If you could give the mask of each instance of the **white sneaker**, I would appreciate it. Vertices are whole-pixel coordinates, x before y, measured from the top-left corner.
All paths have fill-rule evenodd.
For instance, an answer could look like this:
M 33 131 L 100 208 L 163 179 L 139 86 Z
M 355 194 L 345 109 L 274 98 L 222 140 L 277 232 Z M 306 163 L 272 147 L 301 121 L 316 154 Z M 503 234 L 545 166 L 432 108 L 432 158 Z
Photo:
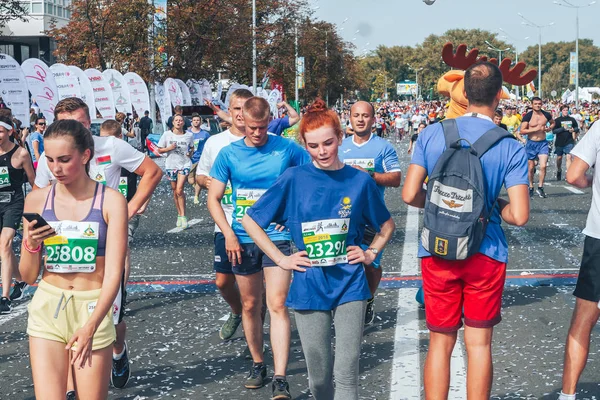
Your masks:
M 198 205 L 200 202 L 199 198 L 197 197 L 199 196 L 194 196 L 193 200 L 193 204 Z
M 178 216 L 177 219 L 176 227 L 181 227 L 182 225 L 182 217 L 180 216 Z
M 183 229 L 187 229 L 188 227 L 188 222 L 187 217 L 183 216 L 181 218 L 181 228 Z

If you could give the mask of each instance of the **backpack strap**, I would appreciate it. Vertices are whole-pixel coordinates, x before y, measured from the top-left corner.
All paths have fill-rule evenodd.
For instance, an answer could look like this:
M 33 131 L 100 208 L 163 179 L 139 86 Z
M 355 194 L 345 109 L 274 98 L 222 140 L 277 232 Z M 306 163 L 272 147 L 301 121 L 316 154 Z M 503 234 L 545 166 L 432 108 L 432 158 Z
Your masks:
M 488 131 L 477 140 L 472 146 L 473 150 L 476 152 L 478 157 L 481 158 L 483 154 L 484 154 L 499 141 L 506 138 L 510 138 L 514 139 L 514 136 L 502 128 L 496 126 Z
M 446 144 L 446 149 L 448 149 L 460 140 L 460 137 L 456 121 L 455 119 L 445 119 L 440 122 L 444 133 Z

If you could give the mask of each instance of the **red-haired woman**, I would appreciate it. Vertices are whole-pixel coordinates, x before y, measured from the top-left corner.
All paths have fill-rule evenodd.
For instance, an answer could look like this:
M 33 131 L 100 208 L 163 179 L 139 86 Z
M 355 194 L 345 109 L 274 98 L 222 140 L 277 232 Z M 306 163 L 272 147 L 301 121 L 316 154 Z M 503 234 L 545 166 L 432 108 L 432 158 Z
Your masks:
M 286 305 L 295 310 L 296 322 L 307 364 L 311 392 L 316 399 L 358 399 L 359 362 L 366 302 L 371 296 L 363 265 L 370 264 L 391 238 L 395 225 L 375 184 L 368 174 L 343 164 L 338 157 L 338 149 L 344 137 L 339 119 L 333 111 L 327 109 L 323 101 L 318 98 L 304 116 L 300 124 L 300 134 L 314 162 L 286 170 L 278 180 L 244 216 L 242 223 L 247 232 L 262 250 L 283 269 L 295 270 Z M 263 231 L 272 221 L 289 227 L 293 240 L 300 251 L 285 257 Z M 363 251 L 360 247 L 366 225 L 378 227 L 380 231 L 367 251 Z M 335 325 L 336 347 L 335 362 L 332 352 L 331 323 Z

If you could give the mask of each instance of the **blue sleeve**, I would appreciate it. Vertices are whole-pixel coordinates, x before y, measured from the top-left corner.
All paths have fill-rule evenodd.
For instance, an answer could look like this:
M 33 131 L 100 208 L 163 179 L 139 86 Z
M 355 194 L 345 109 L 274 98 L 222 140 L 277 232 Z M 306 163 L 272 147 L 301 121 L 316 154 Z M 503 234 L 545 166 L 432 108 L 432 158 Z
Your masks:
M 424 149 L 423 140 L 424 136 L 422 132 L 418 137 L 413 147 L 413 154 L 411 164 L 415 164 L 427 169 L 427 165 L 426 162 Z
M 514 142 L 512 147 L 517 149 L 511 153 L 514 155 L 511 158 L 507 167 L 506 174 L 504 180 L 504 185 L 506 189 L 518 185 L 529 185 L 528 174 L 528 165 L 526 152 L 524 147 L 515 143 Z
M 292 169 L 287 169 L 267 191 L 261 197 L 252 207 L 247 210 L 247 214 L 260 226 L 265 229 L 273 222 L 278 224 L 287 225 L 288 215 L 288 210 L 296 209 L 294 205 L 288 206 L 288 203 L 293 202 L 295 198 L 289 195 L 293 173 Z
M 395 150 L 392 145 L 388 142 L 385 147 L 383 157 L 383 164 L 385 172 L 397 172 L 401 170 L 400 165 L 397 154 Z
M 366 225 L 371 227 L 378 232 L 380 231 L 380 226 L 392 217 L 388 210 L 381 193 L 378 189 L 374 181 L 371 179 L 367 181 L 367 187 L 363 189 L 363 193 L 367 193 L 367 206 L 363 212 L 363 219 Z
M 295 166 L 300 166 L 308 163 L 312 160 L 306 149 L 303 148 L 294 142 L 291 142 L 290 146 L 292 165 Z
M 225 184 L 230 181 L 230 171 L 226 149 L 223 149 L 218 155 L 216 159 L 210 172 L 210 176 L 215 179 Z
M 281 136 L 282 132 L 290 127 L 289 120 L 289 118 L 290 117 L 286 116 L 281 118 L 275 119 L 269 123 L 268 129 L 268 133 L 269 132 L 273 133 L 279 136 Z

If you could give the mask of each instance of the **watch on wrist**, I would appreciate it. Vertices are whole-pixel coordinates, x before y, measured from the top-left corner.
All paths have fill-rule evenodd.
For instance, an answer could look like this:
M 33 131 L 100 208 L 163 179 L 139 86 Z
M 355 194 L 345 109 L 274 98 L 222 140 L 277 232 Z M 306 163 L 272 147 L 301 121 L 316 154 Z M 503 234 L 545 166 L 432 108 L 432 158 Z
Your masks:
M 368 251 L 370 250 L 373 254 L 377 256 L 379 252 L 379 250 L 375 248 L 371 247 L 370 247 L 366 250 Z
M 368 173 L 372 179 L 373 177 L 374 179 L 374 176 L 375 172 L 371 170 L 369 170 Z

